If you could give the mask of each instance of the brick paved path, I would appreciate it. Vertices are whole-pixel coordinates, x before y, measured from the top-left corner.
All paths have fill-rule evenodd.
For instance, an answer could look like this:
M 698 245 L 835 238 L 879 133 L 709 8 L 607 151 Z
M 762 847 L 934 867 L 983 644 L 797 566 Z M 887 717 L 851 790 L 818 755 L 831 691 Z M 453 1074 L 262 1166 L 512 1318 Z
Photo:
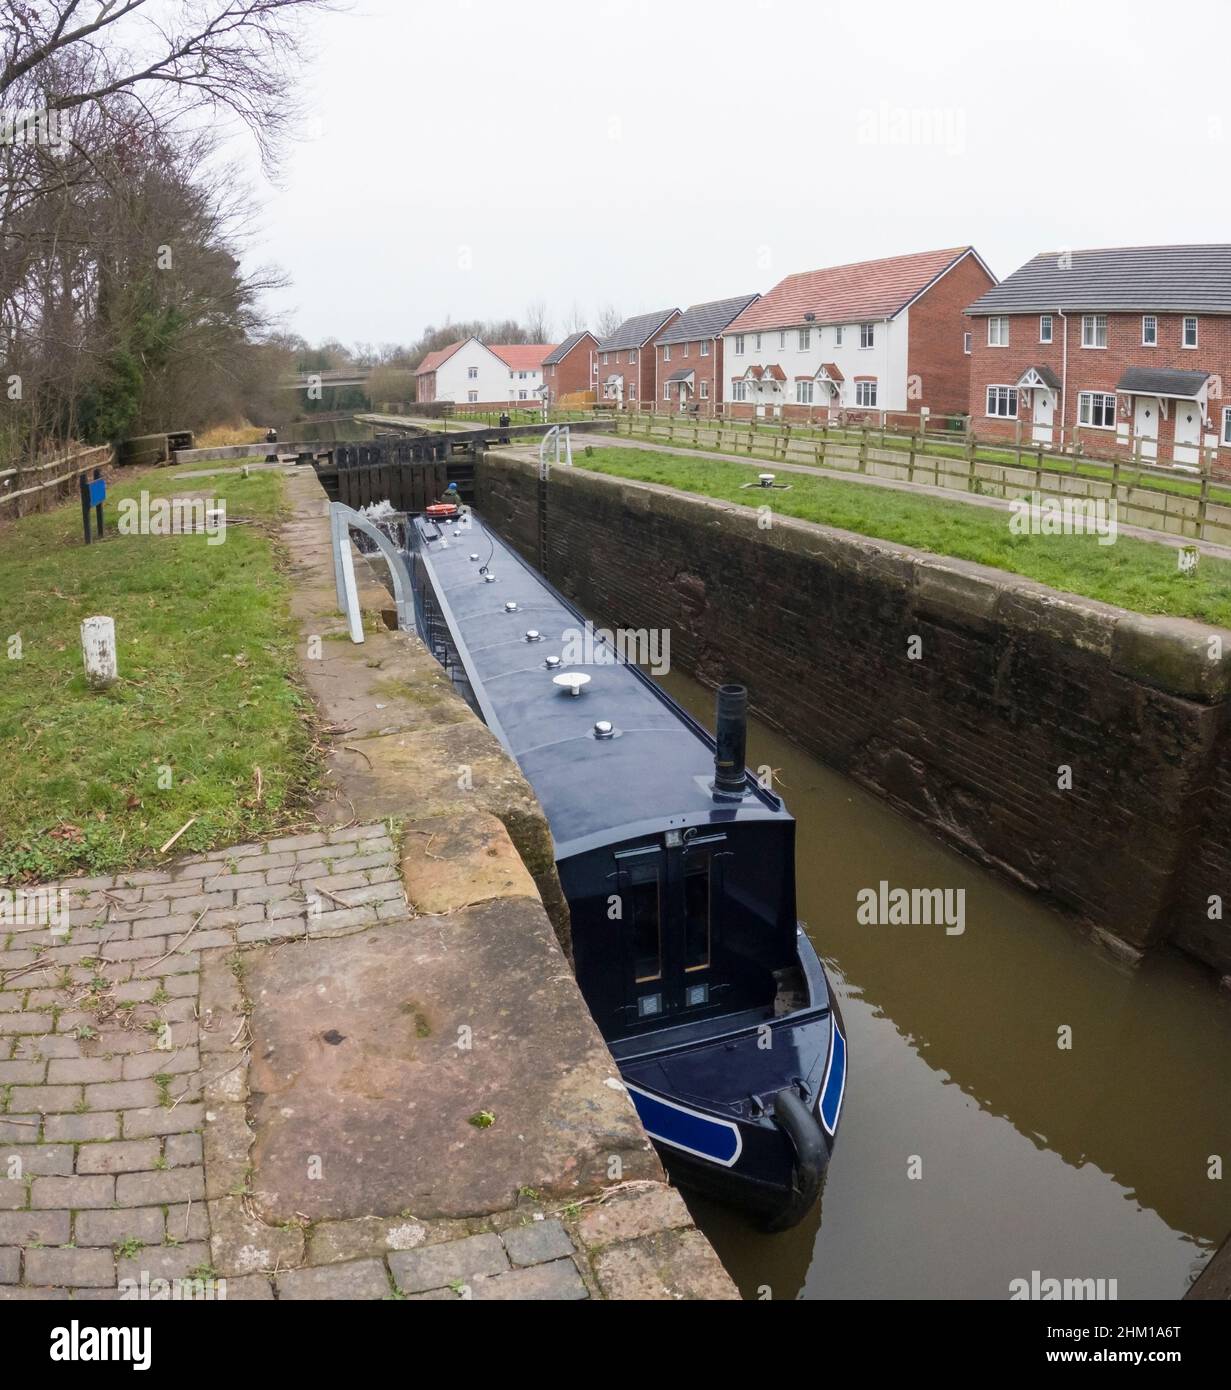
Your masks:
M 243 987 L 246 957 L 267 944 L 354 933 L 410 920 L 393 842 L 382 824 L 315 833 L 184 858 L 162 870 L 65 882 L 72 899 L 67 934 L 38 925 L 2 929 L 0 948 L 0 1300 L 171 1297 L 246 1299 L 431 1299 L 730 1298 L 734 1293 L 678 1194 L 659 1181 L 636 1181 L 552 1212 L 526 1192 L 512 1209 L 466 1219 L 419 1221 L 410 1214 L 270 1225 L 259 1218 L 253 1202 L 252 1131 L 248 1109 L 249 1015 Z
M 202 953 L 274 940 L 338 934 L 409 916 L 392 843 L 381 824 L 299 836 L 183 858 L 167 869 L 39 886 L 69 889 L 71 905 L 67 935 L 37 924 L 0 929 L 0 1297 L 113 1296 L 123 1279 L 204 1277 L 211 1270 L 210 1221 L 203 1164 L 204 1091 L 227 1089 L 227 1074 L 235 1071 L 233 1026 L 200 1001 Z M 269 1296 L 268 1280 L 231 1279 L 228 1296 Z

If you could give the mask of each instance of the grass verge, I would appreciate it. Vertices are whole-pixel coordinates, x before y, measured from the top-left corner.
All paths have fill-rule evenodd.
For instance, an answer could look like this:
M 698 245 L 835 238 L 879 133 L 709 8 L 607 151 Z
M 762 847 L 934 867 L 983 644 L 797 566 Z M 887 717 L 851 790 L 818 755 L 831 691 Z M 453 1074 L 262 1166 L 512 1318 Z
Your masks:
M 1196 577 L 1179 576 L 1174 547 L 1119 536 L 1113 545 L 1099 545 L 1095 536 L 1014 535 L 1008 511 L 918 496 L 868 484 L 849 483 L 800 473 L 779 476 L 791 489 L 768 494 L 743 487 L 755 476 L 747 465 L 668 452 L 597 446 L 575 455 L 577 465 L 602 473 L 659 484 L 752 507 L 769 503 L 778 513 L 1013 572 L 1055 588 L 1144 613 L 1173 615 L 1231 627 L 1231 562 L 1203 556 Z
M 157 860 L 159 847 L 192 819 L 172 853 L 200 851 L 261 836 L 302 820 L 317 772 L 310 701 L 299 685 L 288 587 L 271 530 L 283 509 L 280 478 L 271 473 L 215 475 L 179 480 L 180 469 L 121 476 L 108 502 L 108 534 L 101 543 L 83 546 L 78 503 L 18 521 L 0 530 L 0 592 L 8 597 L 0 624 L 0 744 L 8 753 L 0 764 L 0 879 L 9 881 L 111 871 Z M 145 489 L 152 498 L 199 496 L 226 499 L 228 524 L 223 544 L 209 545 L 205 536 L 117 535 L 118 502 Z M 120 680 L 108 693 L 90 692 L 83 676 L 79 629 L 83 617 L 105 613 L 116 620 Z

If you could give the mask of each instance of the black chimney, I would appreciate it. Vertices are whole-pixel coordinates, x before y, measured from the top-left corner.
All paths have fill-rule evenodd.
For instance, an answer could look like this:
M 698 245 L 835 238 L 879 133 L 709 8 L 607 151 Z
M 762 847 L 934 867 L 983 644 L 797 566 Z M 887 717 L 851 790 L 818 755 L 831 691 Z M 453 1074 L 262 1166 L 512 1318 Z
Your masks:
M 745 790 L 747 691 L 743 685 L 725 684 L 718 688 L 717 708 L 714 795 L 716 799 L 741 799 Z

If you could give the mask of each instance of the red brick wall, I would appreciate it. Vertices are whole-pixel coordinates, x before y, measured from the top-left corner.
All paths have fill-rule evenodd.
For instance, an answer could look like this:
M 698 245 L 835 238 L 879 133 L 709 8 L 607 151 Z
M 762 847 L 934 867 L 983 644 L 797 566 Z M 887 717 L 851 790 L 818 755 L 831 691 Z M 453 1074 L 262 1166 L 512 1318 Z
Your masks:
M 1081 313 L 1067 315 L 1068 351 L 1067 399 L 1058 403 L 1055 416 L 1057 446 L 1062 409 L 1066 445 L 1071 442 L 1073 427 L 1078 423 L 1079 395 L 1083 390 L 1112 393 L 1127 366 L 1209 372 L 1231 384 L 1231 318 L 1199 314 L 1198 349 L 1180 347 L 1183 315 L 1158 314 L 1158 346 L 1146 347 L 1141 344 L 1141 313 L 1108 314 L 1108 346 L 1104 349 L 1081 348 Z M 986 413 L 986 386 L 1015 384 L 1029 367 L 1047 365 L 1063 381 L 1065 321 L 1053 313 L 1053 343 L 1039 344 L 1039 314 L 1010 314 L 1009 345 L 1005 349 L 987 346 L 987 318 L 967 318 L 967 326 L 973 337 L 968 408 L 976 435 L 1013 439 L 1016 429 L 1012 419 L 989 418 Z M 1088 453 L 1131 456 L 1132 441 L 1118 442 L 1116 431 L 1081 427 L 1081 442 Z M 1174 455 L 1174 409 L 1159 424 L 1158 459 L 1166 461 Z M 1209 431 L 1221 435 L 1221 410 L 1226 401 L 1209 398 Z M 1019 394 L 1018 409 L 1024 441 L 1031 438 L 1031 409 Z M 1220 472 L 1231 471 L 1231 447 L 1221 446 L 1217 466 Z
M 668 408 L 668 404 L 663 398 L 663 389 L 668 377 L 675 371 L 688 368 L 695 373 L 691 402 L 700 402 L 703 411 L 710 405 L 722 402 L 722 379 L 723 343 L 720 338 L 707 340 L 709 354 L 702 357 L 700 340 L 694 340 L 687 344 L 688 356 L 684 355 L 685 343 L 670 344 L 671 360 L 665 360 L 665 346 L 661 343 L 655 343 L 657 386 L 656 409 L 662 410 Z M 701 382 L 708 382 L 709 397 L 701 401 Z M 678 409 L 678 400 L 673 389 L 670 409 Z
M 641 408 L 643 404 L 656 402 L 659 393 L 656 389 L 658 380 L 655 339 L 651 339 L 645 346 L 635 350 L 637 361 L 629 364 L 629 349 L 608 352 L 606 363 L 602 352 L 598 353 L 599 372 L 596 384 L 599 401 L 603 399 L 603 385 L 611 374 L 621 374 L 625 379 L 625 405 L 632 408 Z M 681 314 L 676 310 L 664 323 L 659 332 L 665 332 Z M 635 381 L 637 395 L 632 395 L 631 388 Z
M 974 256 L 969 254 L 909 308 L 908 377 L 917 378 L 923 395 L 907 401 L 907 410 L 916 411 L 925 406 L 934 414 L 956 414 L 966 411 L 970 392 L 970 360 L 964 352 L 964 334 L 969 325 L 964 310 L 995 284 L 993 279 Z
M 550 364 L 544 367 L 544 383 L 548 389 L 550 402 L 554 403 L 567 394 L 595 389 L 595 384 L 591 374 L 592 351 L 597 347 L 597 339 L 588 332 L 559 363 Z

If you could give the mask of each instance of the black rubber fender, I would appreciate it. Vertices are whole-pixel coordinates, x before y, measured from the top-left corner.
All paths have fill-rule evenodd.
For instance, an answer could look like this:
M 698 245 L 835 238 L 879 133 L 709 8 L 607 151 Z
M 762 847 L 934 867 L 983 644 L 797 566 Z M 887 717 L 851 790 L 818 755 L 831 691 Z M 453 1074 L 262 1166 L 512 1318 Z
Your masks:
M 797 1223 L 812 1207 L 819 1197 L 828 1157 L 828 1147 L 819 1122 L 794 1087 L 788 1087 L 774 1096 L 773 1119 L 791 1141 L 795 1155 L 792 1189 L 783 1211 L 766 1223 L 769 1230 L 784 1230 Z

